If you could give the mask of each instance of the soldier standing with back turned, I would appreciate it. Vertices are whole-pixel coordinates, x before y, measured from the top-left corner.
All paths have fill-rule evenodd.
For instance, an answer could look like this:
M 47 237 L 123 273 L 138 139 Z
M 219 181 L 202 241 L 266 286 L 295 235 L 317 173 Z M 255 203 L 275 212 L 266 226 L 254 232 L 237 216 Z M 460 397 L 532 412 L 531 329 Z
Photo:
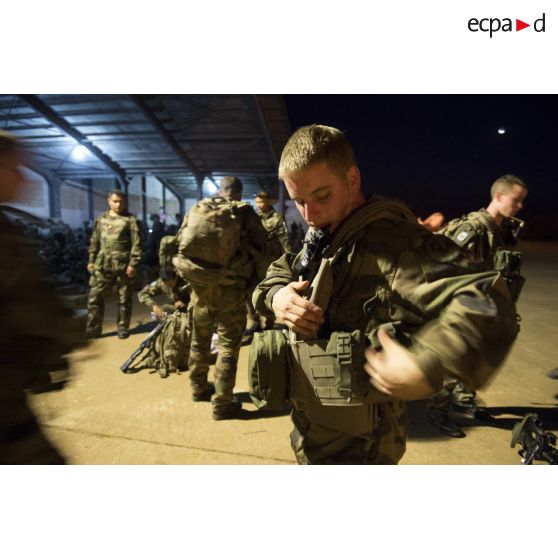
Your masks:
M 136 217 L 126 211 L 126 203 L 124 193 L 116 189 L 108 195 L 107 202 L 110 209 L 96 219 L 90 241 L 88 270 L 90 274 L 90 291 L 88 305 L 87 336 L 96 337 L 101 335 L 104 313 L 104 297 L 110 288 L 116 285 L 118 296 L 117 332 L 120 339 L 128 338 L 132 307 L 132 280 L 139 264 L 141 255 L 139 222 Z
M 248 285 L 262 278 L 268 265 L 266 232 L 251 205 L 241 201 L 243 185 L 239 177 L 227 176 L 221 180 L 219 194 L 199 201 L 186 215 L 178 235 L 179 241 L 178 255 L 172 261 L 179 275 L 190 284 L 192 291 L 191 297 L 193 305 L 193 327 L 189 363 L 192 398 L 195 402 L 212 401 L 212 417 L 215 421 L 236 418 L 241 410 L 241 402 L 233 395 L 242 336 L 246 322 L 246 302 Z M 218 336 L 218 354 L 214 372 L 214 384 L 208 381 L 208 374 L 211 357 L 211 338 L 216 329 Z

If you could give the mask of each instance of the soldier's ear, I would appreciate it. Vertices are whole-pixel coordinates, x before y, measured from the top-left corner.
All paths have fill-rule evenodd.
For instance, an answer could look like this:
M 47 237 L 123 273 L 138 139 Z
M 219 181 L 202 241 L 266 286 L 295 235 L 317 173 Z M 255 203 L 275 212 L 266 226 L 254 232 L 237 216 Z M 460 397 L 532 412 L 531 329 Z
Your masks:
M 348 169 L 346 176 L 348 184 L 351 191 L 355 192 L 359 190 L 361 182 L 360 172 L 358 168 L 354 165 Z

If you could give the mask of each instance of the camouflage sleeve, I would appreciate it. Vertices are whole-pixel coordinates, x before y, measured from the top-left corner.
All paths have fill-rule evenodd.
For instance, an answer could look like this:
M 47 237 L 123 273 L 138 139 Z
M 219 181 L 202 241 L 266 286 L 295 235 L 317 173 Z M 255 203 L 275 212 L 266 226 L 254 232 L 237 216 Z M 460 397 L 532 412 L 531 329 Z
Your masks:
M 285 221 L 283 217 L 281 217 L 279 240 L 281 244 L 282 248 L 284 252 L 292 252 L 292 248 L 290 242 L 288 229 Z
M 505 284 L 496 272 L 467 273 L 468 262 L 460 251 L 452 253 L 451 246 L 442 246 L 447 238 L 436 235 L 429 235 L 420 249 L 403 253 L 393 286 L 396 292 L 416 305 L 429 320 L 413 337 L 411 348 L 421 368 L 435 388 L 440 387 L 444 376 L 457 376 L 473 389 L 483 386 L 503 362 L 518 332 L 515 308 Z M 416 275 L 417 266 L 424 276 L 420 280 Z
M 100 248 L 100 240 L 99 223 L 99 219 L 95 220 L 90 240 L 88 251 L 88 263 L 95 263 L 96 258 Z
M 270 317 L 275 316 L 272 307 L 272 299 L 275 293 L 292 281 L 292 267 L 295 257 L 293 254 L 284 254 L 277 260 L 272 263 L 267 270 L 265 278 L 258 284 L 253 293 L 252 300 L 255 309 L 260 315 Z
M 247 205 L 244 210 L 245 221 L 245 238 L 248 245 L 248 250 L 253 259 L 255 267 L 255 273 L 258 280 L 264 277 L 269 263 L 267 234 L 259 218 L 251 206 Z
M 159 295 L 163 293 L 163 291 L 160 284 L 160 280 L 156 280 L 151 283 L 138 292 L 138 298 L 140 303 L 144 305 L 150 309 L 155 303 L 154 297 Z
M 466 249 L 469 254 L 475 259 L 484 261 L 486 259 L 487 255 L 488 242 L 486 236 L 479 233 L 472 224 L 468 222 L 464 222 L 464 223 L 447 236 L 459 246 Z
M 134 215 L 130 219 L 130 225 L 131 245 L 129 265 L 134 268 L 138 266 L 141 258 L 141 237 L 140 228 L 138 220 Z

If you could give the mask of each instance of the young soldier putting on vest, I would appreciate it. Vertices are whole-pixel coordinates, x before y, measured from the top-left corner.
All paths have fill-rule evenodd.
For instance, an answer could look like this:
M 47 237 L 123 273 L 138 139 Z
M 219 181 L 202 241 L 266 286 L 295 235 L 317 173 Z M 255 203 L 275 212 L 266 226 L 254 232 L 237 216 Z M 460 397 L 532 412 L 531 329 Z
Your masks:
M 246 302 L 248 286 L 255 276 L 262 279 L 269 263 L 267 255 L 267 236 L 258 217 L 249 203 L 241 202 L 242 182 L 237 177 L 227 176 L 221 180 L 219 195 L 202 200 L 193 206 L 185 217 L 178 235 L 179 241 L 178 254 L 172 261 L 177 271 L 192 287 L 193 327 L 189 364 L 193 401 L 212 401 L 214 420 L 235 418 L 241 410 L 241 403 L 233 394 L 242 335 L 246 324 Z M 218 353 L 214 374 L 214 384 L 207 381 L 211 354 L 211 339 L 216 327 L 218 336 L 217 349 Z
M 278 173 L 310 228 L 301 254 L 284 256 L 269 267 L 266 278 L 256 288 L 253 299 L 256 310 L 288 326 L 297 339 L 290 338 L 290 394 L 293 406 L 291 444 L 299 464 L 397 464 L 404 454 L 408 430 L 405 400 L 425 399 L 441 387 L 444 376 L 456 376 L 474 388 L 484 385 L 503 361 L 517 333 L 514 307 L 507 288 L 496 272 L 471 273 L 459 247 L 445 237 L 428 232 L 405 207 L 388 201 L 366 200 L 361 190 L 361 178 L 350 144 L 341 131 L 327 126 L 314 125 L 300 128 L 289 140 L 282 154 Z M 317 306 L 306 297 L 317 268 L 321 261 L 320 284 L 313 288 L 326 293 Z
M 484 262 L 485 269 L 499 271 L 509 288 L 513 301 L 516 303 L 525 280 L 520 273 L 521 254 L 515 250 L 519 231 L 524 222 L 514 218 L 521 209 L 528 193 L 526 184 L 516 176 L 508 174 L 497 179 L 491 187 L 491 201 L 487 208 L 483 208 L 450 222 L 441 232 L 467 251 L 475 260 Z M 444 386 L 429 402 L 429 418 L 440 430 L 452 437 L 465 437 L 463 430 L 450 419 L 450 410 L 465 414 L 475 418 L 479 413 L 475 399 L 475 391 L 469 388 L 458 378 L 450 377 L 444 381 Z
M 126 211 L 126 202 L 123 192 L 116 190 L 109 194 L 107 201 L 109 210 L 96 219 L 90 241 L 87 269 L 90 274 L 90 291 L 88 303 L 87 333 L 89 337 L 97 337 L 101 335 L 104 312 L 104 295 L 116 284 L 118 296 L 118 307 L 117 330 L 119 339 L 126 339 L 129 335 L 128 330 L 131 318 L 132 306 L 132 283 L 141 255 L 139 223 L 136 217 Z

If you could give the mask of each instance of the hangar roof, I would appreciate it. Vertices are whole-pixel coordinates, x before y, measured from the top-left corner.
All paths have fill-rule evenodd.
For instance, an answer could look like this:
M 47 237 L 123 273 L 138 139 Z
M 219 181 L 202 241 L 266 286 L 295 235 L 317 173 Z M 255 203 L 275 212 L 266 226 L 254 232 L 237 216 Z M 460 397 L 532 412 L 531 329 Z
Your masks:
M 224 175 L 240 176 L 244 184 L 244 196 L 249 197 L 263 189 L 278 197 L 279 183 L 277 177 L 278 158 L 291 132 L 283 95 L 48 95 L 0 95 L 0 127 L 19 137 L 32 159 L 30 167 L 39 172 L 52 175 L 61 180 L 71 179 L 76 181 L 101 177 L 115 177 L 124 188 L 126 182 L 136 175 L 154 175 L 181 197 L 195 198 L 201 195 L 204 180 L 217 184 Z

